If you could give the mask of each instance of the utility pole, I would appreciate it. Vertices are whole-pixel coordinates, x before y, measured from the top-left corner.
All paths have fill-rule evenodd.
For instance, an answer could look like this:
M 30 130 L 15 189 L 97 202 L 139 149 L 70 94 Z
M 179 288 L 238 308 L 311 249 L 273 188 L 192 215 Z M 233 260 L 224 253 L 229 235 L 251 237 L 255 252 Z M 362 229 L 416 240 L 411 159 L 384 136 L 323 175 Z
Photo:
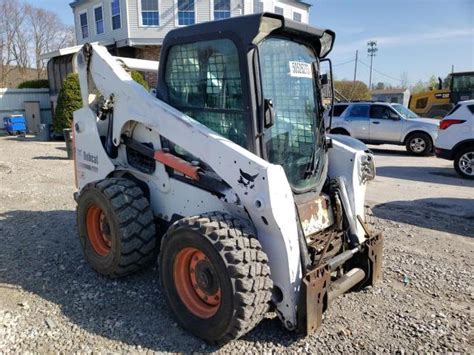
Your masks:
M 368 47 L 367 51 L 369 56 L 371 57 L 370 66 L 369 85 L 369 91 L 371 90 L 372 82 L 372 71 L 373 59 L 376 55 L 376 53 L 378 50 L 377 46 L 377 42 L 374 40 L 367 42 Z
M 357 72 L 358 56 L 358 50 L 356 50 L 355 62 L 354 75 L 354 80 L 353 80 L 355 84 Z
M 452 66 L 451 74 L 454 73 L 454 63 Z

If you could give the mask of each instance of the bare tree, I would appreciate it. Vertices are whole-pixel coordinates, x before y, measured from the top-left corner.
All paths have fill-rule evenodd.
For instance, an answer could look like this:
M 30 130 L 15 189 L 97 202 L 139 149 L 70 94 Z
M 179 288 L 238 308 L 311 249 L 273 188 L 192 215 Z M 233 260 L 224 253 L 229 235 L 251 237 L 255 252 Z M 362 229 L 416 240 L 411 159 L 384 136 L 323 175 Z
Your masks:
M 23 24 L 23 17 L 20 12 L 20 5 L 17 1 L 0 0 L 0 80 L 0 86 L 2 87 L 6 86 L 9 74 L 14 70 L 17 63 L 16 52 L 15 47 L 18 41 L 18 35 L 21 31 L 21 27 Z
M 63 24 L 58 15 L 53 12 L 31 6 L 27 6 L 26 11 L 31 28 L 35 66 L 36 66 L 38 80 L 41 77 L 45 70 L 45 61 L 41 59 L 41 55 L 64 47 L 71 46 L 74 42 L 74 28 Z

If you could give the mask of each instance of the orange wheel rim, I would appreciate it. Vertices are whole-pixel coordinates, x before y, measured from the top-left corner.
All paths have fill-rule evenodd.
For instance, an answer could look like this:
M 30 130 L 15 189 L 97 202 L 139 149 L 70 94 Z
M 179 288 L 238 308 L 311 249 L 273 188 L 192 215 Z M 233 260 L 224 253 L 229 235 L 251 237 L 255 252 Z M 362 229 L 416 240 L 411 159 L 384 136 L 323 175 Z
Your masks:
M 86 216 L 86 225 L 87 235 L 92 247 L 97 254 L 101 256 L 107 256 L 110 252 L 112 243 L 110 233 L 110 227 L 107 219 L 101 208 L 100 209 L 97 205 L 93 205 L 88 208 Z
M 173 276 L 178 295 L 189 311 L 197 317 L 206 319 L 215 315 L 219 308 L 221 303 L 221 290 L 217 273 L 212 263 L 206 255 L 198 249 L 193 247 L 188 247 L 183 249 L 176 255 L 173 265 Z

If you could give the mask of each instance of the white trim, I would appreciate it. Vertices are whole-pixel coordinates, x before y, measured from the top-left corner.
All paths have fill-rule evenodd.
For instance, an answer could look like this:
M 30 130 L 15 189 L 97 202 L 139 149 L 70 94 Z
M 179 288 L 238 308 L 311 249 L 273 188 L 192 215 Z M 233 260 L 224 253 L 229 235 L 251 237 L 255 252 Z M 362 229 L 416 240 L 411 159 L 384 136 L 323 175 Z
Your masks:
M 158 25 L 145 25 L 143 24 L 142 11 L 142 0 L 137 0 L 138 21 L 138 27 L 141 28 L 159 28 L 161 25 L 161 14 L 162 14 L 161 10 L 161 6 L 162 0 L 154 0 L 158 2 Z
M 92 10 L 93 14 L 94 23 L 95 33 L 96 36 L 104 35 L 106 33 L 105 26 L 105 15 L 103 3 L 98 3 L 94 5 Z M 95 10 L 100 7 L 102 8 L 102 17 L 103 31 L 102 33 L 98 33 L 97 28 L 97 23 L 95 11 Z
M 114 31 L 122 29 L 123 25 L 122 16 L 123 18 L 122 7 L 122 0 L 110 0 L 110 11 L 111 27 L 112 31 Z M 119 9 L 120 23 L 120 27 L 119 27 L 115 29 L 113 27 L 113 18 L 114 16 L 112 10 L 112 5 L 113 1 L 118 1 L 119 3 Z M 117 16 L 116 14 L 115 16 Z M 126 4 L 126 1 L 125 2 Z
M 189 25 L 181 25 L 179 24 L 178 11 L 178 0 L 174 0 L 174 11 L 175 23 L 175 27 L 184 27 Z M 196 2 L 199 0 L 194 0 L 194 24 L 197 24 L 197 19 Z
M 89 29 L 88 10 L 87 8 L 78 13 L 79 26 L 80 32 L 80 36 L 82 40 L 87 39 L 85 38 L 90 38 L 91 36 Z M 86 14 L 86 23 L 88 37 L 84 37 L 83 30 L 83 26 L 81 20 L 81 16 L 82 14 Z

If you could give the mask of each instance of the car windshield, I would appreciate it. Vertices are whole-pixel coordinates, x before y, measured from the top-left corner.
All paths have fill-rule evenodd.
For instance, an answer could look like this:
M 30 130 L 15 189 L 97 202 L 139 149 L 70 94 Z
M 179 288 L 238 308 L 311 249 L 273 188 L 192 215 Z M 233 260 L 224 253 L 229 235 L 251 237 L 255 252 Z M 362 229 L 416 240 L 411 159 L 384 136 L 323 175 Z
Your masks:
M 260 65 L 262 73 L 263 93 L 266 99 L 272 100 L 275 116 L 274 125 L 265 131 L 264 138 L 268 161 L 283 167 L 291 185 L 296 192 L 303 192 L 312 188 L 320 182 L 322 172 L 326 164 L 326 157 L 323 146 L 324 138 L 324 127 L 319 110 L 319 98 L 317 94 L 314 63 L 317 59 L 313 51 L 308 47 L 302 44 L 282 38 L 269 38 L 260 45 Z
M 391 106 L 400 114 L 404 117 L 404 118 L 409 119 L 419 118 L 419 116 L 415 113 L 409 109 L 404 106 L 400 104 L 395 104 Z

